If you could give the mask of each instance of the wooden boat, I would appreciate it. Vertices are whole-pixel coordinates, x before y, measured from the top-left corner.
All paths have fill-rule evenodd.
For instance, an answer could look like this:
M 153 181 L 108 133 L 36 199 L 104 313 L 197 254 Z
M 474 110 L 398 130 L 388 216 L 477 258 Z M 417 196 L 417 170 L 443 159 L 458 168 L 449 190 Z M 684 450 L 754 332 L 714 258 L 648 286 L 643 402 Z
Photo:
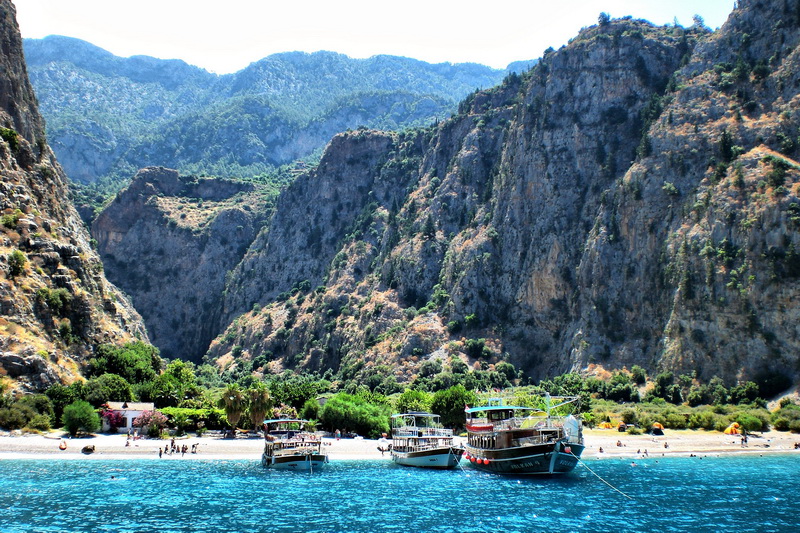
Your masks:
M 391 454 L 393 461 L 399 465 L 438 469 L 446 469 L 453 468 L 458 465 L 464 452 L 463 448 L 454 445 L 452 430 L 443 428 L 439 421 L 439 415 L 420 412 L 403 413 L 392 415 L 392 435 Z
M 315 435 L 303 431 L 308 421 L 299 419 L 273 419 L 264 421 L 265 448 L 262 457 L 262 466 L 266 468 L 288 470 L 306 471 L 311 472 L 321 470 L 324 464 L 328 463 L 328 458 L 322 447 L 322 440 Z
M 544 474 L 549 475 L 568 473 L 575 468 L 584 449 L 581 423 L 572 415 L 563 416 L 558 414 L 563 407 L 577 401 L 577 397 L 559 397 L 559 403 L 552 405 L 551 397 L 546 395 L 544 410 L 527 407 L 504 405 L 502 398 L 492 398 L 486 406 L 465 409 L 468 440 L 464 457 L 475 468 L 492 473 L 522 475 Z

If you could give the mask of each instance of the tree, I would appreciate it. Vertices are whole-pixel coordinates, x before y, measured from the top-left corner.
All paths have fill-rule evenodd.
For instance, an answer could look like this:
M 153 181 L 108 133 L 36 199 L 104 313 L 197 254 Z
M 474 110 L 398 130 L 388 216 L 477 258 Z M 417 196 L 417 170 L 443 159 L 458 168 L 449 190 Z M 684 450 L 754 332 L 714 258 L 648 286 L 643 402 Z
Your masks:
M 97 349 L 97 356 L 89 360 L 88 376 L 99 376 L 106 373 L 110 373 L 120 375 L 132 384 L 136 384 L 151 381 L 157 376 L 161 369 L 162 360 L 159 355 L 159 350 L 153 346 L 140 341 L 136 341 L 120 347 L 108 344 L 102 345 Z
M 418 411 L 425 412 L 430 410 L 430 404 L 432 399 L 432 395 L 424 391 L 416 389 L 406 389 L 398 398 L 395 410 L 400 413 L 407 413 L 411 411 Z
M 390 409 L 388 405 L 372 403 L 359 395 L 353 395 L 345 393 L 338 393 L 326 402 L 320 411 L 320 420 L 324 427 L 330 430 L 340 429 L 354 431 L 369 438 L 378 438 L 381 434 L 389 432 L 389 423 Z
M 133 393 L 130 384 L 121 376 L 114 374 L 105 374 L 97 378 L 91 379 L 86 383 L 84 391 L 84 399 L 96 407 L 98 407 L 110 401 L 115 401 L 124 402 L 133 400 Z
M 80 431 L 88 433 L 94 432 L 99 430 L 101 426 L 99 415 L 95 410 L 88 402 L 81 400 L 77 400 L 65 408 L 62 417 L 62 423 L 71 436 L 75 436 Z
M 251 421 L 254 429 L 258 430 L 262 425 L 267 413 L 272 407 L 272 400 L 268 389 L 263 382 L 257 381 L 247 391 L 248 402 Z
M 225 410 L 227 420 L 232 429 L 235 431 L 237 425 L 246 408 L 246 401 L 245 396 L 237 384 L 229 384 L 225 389 L 219 401 L 219 406 Z
M 642 367 L 637 365 L 633 365 L 631 369 L 631 375 L 634 382 L 638 385 L 644 385 L 646 382 L 646 371 Z
M 60 384 L 56 384 L 50 387 L 45 391 L 45 395 L 51 400 L 54 411 L 53 417 L 55 421 L 61 420 L 62 415 L 65 407 L 77 400 L 82 399 L 83 382 L 77 381 L 68 387 Z
M 517 377 L 517 373 L 515 367 L 510 363 L 504 361 L 496 364 L 495 367 L 495 371 L 504 376 L 508 382 L 513 382 Z
M 153 380 L 149 394 L 151 398 L 159 407 L 174 406 L 178 406 L 185 400 L 189 398 L 193 398 L 201 394 L 196 379 L 194 372 L 194 364 L 176 360 L 168 364 L 164 372 Z
M 290 405 L 296 409 L 300 409 L 308 399 L 315 398 L 320 389 L 320 383 L 305 375 L 298 375 L 289 371 L 287 371 L 270 381 L 268 386 L 274 404 L 285 404 Z
M 609 24 L 611 19 L 609 14 L 605 12 L 601 12 L 598 18 L 598 24 L 601 26 L 605 26 Z
M 706 28 L 705 23 L 703 17 L 698 14 L 694 14 L 692 18 L 693 22 L 693 27 L 697 28 L 698 29 L 704 29 Z
M 445 390 L 436 392 L 433 397 L 431 404 L 431 412 L 441 415 L 441 421 L 444 426 L 454 428 L 462 428 L 465 423 L 465 417 L 464 410 L 466 405 L 474 404 L 477 398 L 474 392 L 466 390 L 464 386 L 460 384 Z

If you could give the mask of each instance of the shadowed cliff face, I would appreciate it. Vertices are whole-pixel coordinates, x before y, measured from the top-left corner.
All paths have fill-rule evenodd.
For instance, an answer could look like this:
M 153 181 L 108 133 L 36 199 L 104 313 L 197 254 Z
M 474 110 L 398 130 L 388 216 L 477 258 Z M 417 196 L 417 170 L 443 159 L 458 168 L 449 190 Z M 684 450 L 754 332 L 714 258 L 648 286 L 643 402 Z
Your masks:
M 0 234 L 0 366 L 4 380 L 11 379 L 10 385 L 25 389 L 41 389 L 60 381 L 70 381 L 76 377 L 80 368 L 98 344 L 121 342 L 138 337 L 147 339 L 140 319 L 115 287 L 106 281 L 100 260 L 89 244 L 89 237 L 75 210 L 67 199 L 66 179 L 44 138 L 42 121 L 27 76 L 14 7 L 10 1 L 2 0 L 0 4 L 0 165 L 0 207 L 3 217 Z
M 127 189 L 123 190 L 95 221 L 92 230 L 110 279 L 131 295 L 147 326 L 153 342 L 166 356 L 197 360 L 204 353 L 210 341 L 219 331 L 217 325 L 226 275 L 240 260 L 266 216 L 264 200 L 255 186 L 243 183 L 181 176 L 175 170 L 154 167 L 140 170 Z

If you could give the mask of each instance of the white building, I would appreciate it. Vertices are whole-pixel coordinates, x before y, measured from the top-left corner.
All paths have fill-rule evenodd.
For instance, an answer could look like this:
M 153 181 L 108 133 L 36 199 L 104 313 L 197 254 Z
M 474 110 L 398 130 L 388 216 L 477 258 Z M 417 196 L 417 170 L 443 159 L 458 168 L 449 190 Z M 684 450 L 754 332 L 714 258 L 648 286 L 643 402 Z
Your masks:
M 142 402 L 107 402 L 108 410 L 115 412 L 119 412 L 122 416 L 122 422 L 118 429 L 121 432 L 126 432 L 133 429 L 133 421 L 145 411 L 154 411 L 154 403 Z M 105 418 L 103 418 L 103 431 L 106 432 L 111 429 Z

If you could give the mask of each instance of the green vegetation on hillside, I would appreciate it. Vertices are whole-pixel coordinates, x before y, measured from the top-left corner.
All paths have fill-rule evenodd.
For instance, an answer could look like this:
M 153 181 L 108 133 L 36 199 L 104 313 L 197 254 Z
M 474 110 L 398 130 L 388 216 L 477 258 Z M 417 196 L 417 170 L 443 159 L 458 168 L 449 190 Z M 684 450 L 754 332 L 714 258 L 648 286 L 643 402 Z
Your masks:
M 378 56 L 367 59 L 353 59 L 331 52 L 275 54 L 236 73 L 219 76 L 184 63 L 143 57 L 120 58 L 83 41 L 54 35 L 44 39 L 26 39 L 24 43 L 29 75 L 38 97 L 52 147 L 69 177 L 76 183 L 97 185 L 77 194 L 81 202 L 94 207 L 119 189 L 140 168 L 152 165 L 171 167 L 187 173 L 228 177 L 245 177 L 273 173 L 283 165 L 318 153 L 334 134 L 360 125 L 395 130 L 422 125 L 450 114 L 460 98 L 475 88 L 498 84 L 506 72 L 475 64 L 430 64 L 402 57 Z
M 580 396 L 579 410 L 589 428 L 602 422 L 625 423 L 633 433 L 649 429 L 655 422 L 672 429 L 723 430 L 734 421 L 751 433 L 771 429 L 800 432 L 800 407 L 786 398 L 775 412 L 769 412 L 753 381 L 727 388 L 719 379 L 702 385 L 689 375 L 676 376 L 666 371 L 649 380 L 641 367 L 613 373 L 606 379 L 569 374 L 523 386 L 516 379 L 501 390 L 476 380 L 468 387 L 461 383 L 431 386 L 442 381 L 418 382 L 404 389 L 398 387 L 386 394 L 357 381 L 348 381 L 328 370 L 325 375 L 286 373 L 262 376 L 249 372 L 219 374 L 214 367 L 176 361 L 165 363 L 153 347 L 137 342 L 120 347 L 103 346 L 89 367 L 88 381 L 50 387 L 44 395 L 31 395 L 15 398 L 7 394 L 0 397 L 0 428 L 46 431 L 63 424 L 70 433 L 97 431 L 92 415 L 108 401 L 150 401 L 166 418 L 163 422 L 181 433 L 230 428 L 259 428 L 263 419 L 280 416 L 303 417 L 316 421 L 321 430 L 351 432 L 374 438 L 387 431 L 391 413 L 417 410 L 438 413 L 447 427 L 462 428 L 464 405 L 479 405 L 491 396 L 502 395 L 515 405 L 538 406 L 542 396 Z M 111 369 L 121 374 L 103 372 Z

